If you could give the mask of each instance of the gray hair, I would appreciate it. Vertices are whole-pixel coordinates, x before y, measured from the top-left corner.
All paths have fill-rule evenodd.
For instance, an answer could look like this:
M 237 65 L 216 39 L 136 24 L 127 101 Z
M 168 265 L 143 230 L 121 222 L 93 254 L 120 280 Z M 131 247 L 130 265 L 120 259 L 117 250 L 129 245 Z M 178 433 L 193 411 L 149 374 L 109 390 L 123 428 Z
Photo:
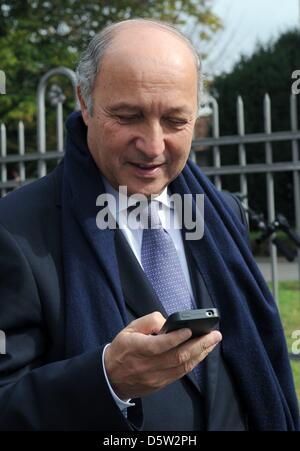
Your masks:
M 76 71 L 77 81 L 80 88 L 81 94 L 87 106 L 88 111 L 91 116 L 93 113 L 93 104 L 92 95 L 96 78 L 105 53 L 108 48 L 111 44 L 119 29 L 125 24 L 137 23 L 146 24 L 157 27 L 172 33 L 181 39 L 187 46 L 190 49 L 195 61 L 198 79 L 198 104 L 200 97 L 201 75 L 201 63 L 199 55 L 194 47 L 187 37 L 171 24 L 162 21 L 138 18 L 128 20 L 120 21 L 107 26 L 94 36 L 86 49 L 81 55 L 79 63 Z

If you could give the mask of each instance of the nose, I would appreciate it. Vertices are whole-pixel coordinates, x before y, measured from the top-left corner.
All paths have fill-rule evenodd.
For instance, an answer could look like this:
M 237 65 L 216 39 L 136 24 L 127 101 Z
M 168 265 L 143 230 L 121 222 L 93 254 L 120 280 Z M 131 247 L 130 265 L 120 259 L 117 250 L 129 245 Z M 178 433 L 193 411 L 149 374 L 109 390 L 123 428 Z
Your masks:
M 139 135 L 136 139 L 136 146 L 146 157 L 150 159 L 154 159 L 163 153 L 165 149 L 164 133 L 160 123 L 158 122 L 153 122 L 150 124 L 145 124 L 144 128 L 140 131 Z

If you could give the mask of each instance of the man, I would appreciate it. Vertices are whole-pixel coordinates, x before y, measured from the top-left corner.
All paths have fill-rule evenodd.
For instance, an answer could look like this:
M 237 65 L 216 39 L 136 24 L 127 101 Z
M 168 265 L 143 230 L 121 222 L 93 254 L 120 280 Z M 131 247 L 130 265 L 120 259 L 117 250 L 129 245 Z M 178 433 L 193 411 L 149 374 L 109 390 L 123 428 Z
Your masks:
M 248 249 L 246 227 L 241 222 L 240 206 L 229 196 L 221 196 L 193 163 L 187 162 L 197 113 L 199 74 L 198 58 L 188 41 L 170 26 L 155 21 L 131 20 L 110 26 L 94 38 L 82 57 L 77 71 L 82 114 L 72 114 L 67 123 L 68 135 L 64 162 L 49 176 L 8 196 L 1 201 L 0 327 L 7 335 L 7 352 L 0 360 L 0 429 L 43 430 L 47 429 L 84 430 L 292 430 L 298 427 L 297 404 L 281 326 L 276 307 Z M 220 332 L 216 330 L 200 338 L 192 338 L 188 329 L 158 334 L 169 312 L 195 308 L 218 307 L 221 314 Z M 205 233 L 201 240 L 187 240 L 186 228 L 164 230 L 166 216 L 177 217 L 178 211 L 170 203 L 171 194 L 196 197 L 199 193 L 205 196 Z M 146 213 L 156 220 L 156 229 L 122 227 L 124 211 L 117 202 L 119 187 L 126 187 L 128 196 L 143 195 L 153 202 L 144 204 Z M 100 228 L 97 220 L 99 196 L 108 192 L 116 201 L 116 227 Z

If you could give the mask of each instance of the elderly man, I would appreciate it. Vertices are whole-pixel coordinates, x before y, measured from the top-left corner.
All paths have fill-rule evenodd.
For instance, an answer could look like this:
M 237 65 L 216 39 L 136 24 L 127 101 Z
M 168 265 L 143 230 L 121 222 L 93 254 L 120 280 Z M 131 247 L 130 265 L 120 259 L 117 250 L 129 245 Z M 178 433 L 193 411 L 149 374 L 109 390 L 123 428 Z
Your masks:
M 95 36 L 82 56 L 78 69 L 78 92 L 82 112 L 72 114 L 67 122 L 68 134 L 64 161 L 52 174 L 7 196 L 0 204 L 1 232 L 0 328 L 7 334 L 6 354 L 0 356 L 0 429 L 43 430 L 292 430 L 298 428 L 298 411 L 283 333 L 275 304 L 252 258 L 247 245 L 247 232 L 239 205 L 233 197 L 218 193 L 197 167 L 188 159 L 197 110 L 200 65 L 196 53 L 188 41 L 175 29 L 163 23 L 138 19 L 114 24 Z M 167 315 L 175 311 L 216 306 L 221 312 L 220 331 L 215 330 L 202 337 L 191 338 L 191 331 L 185 328 L 166 334 L 159 334 Z M 187 230 L 165 225 L 167 217 L 178 218 L 178 206 L 169 201 L 172 194 L 192 197 L 194 210 L 196 194 L 205 194 L 205 230 L 202 239 L 187 239 Z M 146 214 L 157 226 L 136 228 L 121 222 L 131 208 L 123 208 L 117 190 L 126 186 L 128 196 L 144 195 Z M 108 213 L 118 227 L 101 228 L 96 218 L 99 212 L 99 195 L 110 194 L 115 201 L 116 209 Z

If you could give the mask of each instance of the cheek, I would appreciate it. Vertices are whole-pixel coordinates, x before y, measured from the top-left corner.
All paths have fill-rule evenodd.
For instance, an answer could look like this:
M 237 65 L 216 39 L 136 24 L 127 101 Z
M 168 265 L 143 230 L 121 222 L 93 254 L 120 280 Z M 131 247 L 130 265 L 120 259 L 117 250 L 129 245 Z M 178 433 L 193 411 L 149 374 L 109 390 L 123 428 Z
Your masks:
M 187 159 L 189 155 L 190 151 L 192 138 L 190 134 L 185 134 L 180 137 L 177 138 L 170 146 L 171 151 L 170 152 L 173 163 L 177 162 L 175 161 L 181 162 Z
M 98 121 L 97 120 L 93 120 L 89 122 L 88 127 L 88 132 L 87 137 L 90 150 L 94 151 L 100 147 L 102 143 L 103 139 L 103 136 L 102 129 L 99 125 Z M 92 150 L 91 148 L 92 145 Z
M 191 134 L 184 134 L 174 142 L 172 147 L 170 146 L 169 158 L 171 163 L 169 166 L 168 177 L 172 179 L 178 175 L 183 169 L 185 165 L 190 153 L 191 141 L 192 141 Z
M 108 123 L 110 124 L 105 124 L 101 127 L 102 143 L 106 146 L 117 152 L 123 148 L 130 143 L 132 132 L 131 134 L 123 128 L 118 124 L 114 124 Z

